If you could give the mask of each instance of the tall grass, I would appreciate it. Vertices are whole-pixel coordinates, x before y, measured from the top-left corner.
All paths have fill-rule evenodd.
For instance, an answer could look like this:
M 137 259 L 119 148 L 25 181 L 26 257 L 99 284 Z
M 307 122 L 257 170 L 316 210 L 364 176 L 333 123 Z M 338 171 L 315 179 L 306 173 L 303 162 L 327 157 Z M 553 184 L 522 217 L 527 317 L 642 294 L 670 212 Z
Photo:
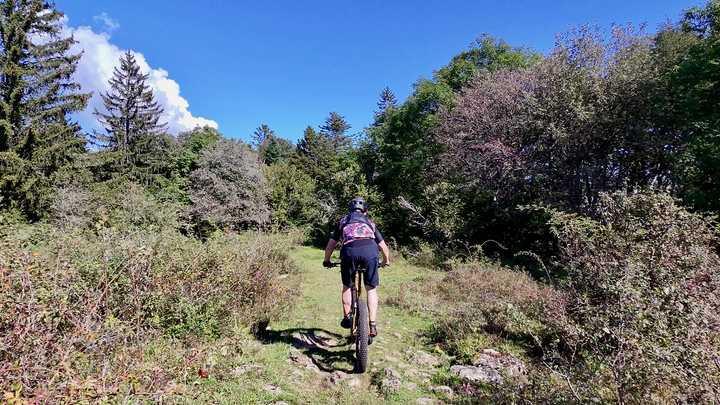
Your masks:
M 0 233 L 0 391 L 7 392 L 11 399 L 23 398 L 45 403 L 71 403 L 90 398 L 105 398 L 123 392 L 161 392 L 170 380 L 178 381 L 178 358 L 169 357 L 166 365 L 154 364 L 149 359 L 156 356 L 158 347 L 228 335 L 233 329 L 280 318 L 294 302 L 286 276 L 296 272 L 286 253 L 299 241 L 292 235 L 270 235 L 254 232 L 244 234 L 218 233 L 204 242 L 179 232 L 177 212 L 170 206 L 155 203 L 140 191 L 130 190 L 124 197 L 125 202 L 106 198 L 87 213 L 93 220 L 80 228 L 75 226 L 4 224 Z

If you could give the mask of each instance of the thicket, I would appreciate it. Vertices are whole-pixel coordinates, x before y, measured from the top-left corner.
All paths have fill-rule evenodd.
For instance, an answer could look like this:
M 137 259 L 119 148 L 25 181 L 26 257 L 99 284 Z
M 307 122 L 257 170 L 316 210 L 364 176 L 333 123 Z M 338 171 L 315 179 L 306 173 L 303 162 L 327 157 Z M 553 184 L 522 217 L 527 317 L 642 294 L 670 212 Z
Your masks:
M 75 402 L 87 398 L 98 400 L 129 391 L 153 393 L 153 385 L 164 389 L 166 381 L 182 379 L 176 364 L 163 364 L 162 376 L 132 381 L 123 374 L 144 375 L 144 370 L 155 367 L 153 351 L 161 337 L 185 340 L 212 339 L 249 326 L 280 319 L 294 303 L 294 296 L 285 277 L 296 272 L 287 254 L 300 239 L 289 235 L 221 233 L 209 236 L 204 242 L 193 236 L 184 236 L 179 231 L 178 206 L 158 202 L 140 186 L 130 186 L 119 190 L 67 191 L 57 197 L 67 199 L 67 193 L 83 194 L 73 199 L 83 202 L 82 222 L 76 221 L 70 210 L 58 211 L 53 224 L 31 225 L 9 223 L 5 217 L 0 232 L 0 271 L 3 280 L 0 310 L 0 389 L 39 402 Z
M 567 271 L 567 275 L 552 280 L 552 284 L 540 285 L 525 273 L 482 262 L 457 265 L 448 275 L 441 290 L 454 309 L 435 329 L 435 338 L 446 343 L 449 350 L 467 361 L 486 346 L 497 347 L 511 343 L 507 351 L 530 360 L 531 371 L 524 378 L 512 380 L 508 385 L 480 390 L 477 399 L 511 403 L 522 400 L 538 403 L 572 402 L 583 403 L 711 403 L 720 400 L 720 294 L 720 259 L 716 252 L 717 226 L 709 219 L 688 212 L 667 195 L 643 192 L 629 196 L 624 194 L 599 194 L 599 220 L 553 210 L 551 221 L 563 254 L 559 264 Z

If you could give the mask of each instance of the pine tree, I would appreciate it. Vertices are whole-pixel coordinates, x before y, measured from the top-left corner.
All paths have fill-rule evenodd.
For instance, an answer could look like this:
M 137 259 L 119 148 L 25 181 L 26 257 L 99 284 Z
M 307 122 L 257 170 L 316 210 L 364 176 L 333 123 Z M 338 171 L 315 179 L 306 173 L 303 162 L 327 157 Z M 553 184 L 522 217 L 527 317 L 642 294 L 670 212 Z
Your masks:
M 77 124 L 69 121 L 68 115 L 82 110 L 86 107 L 90 94 L 79 93 L 80 85 L 71 81 L 81 54 L 72 55 L 68 53 L 71 46 L 77 42 L 72 38 L 59 38 L 60 23 L 63 13 L 55 9 L 54 5 L 42 0 L 14 0 L 0 2 L 0 206 L 5 208 L 16 207 L 31 219 L 40 218 L 47 209 L 54 182 L 58 172 L 68 167 L 77 153 L 84 153 L 84 139 Z
M 385 118 L 389 112 L 395 110 L 397 107 L 397 101 L 395 96 L 393 92 L 386 86 L 380 94 L 381 99 L 377 104 L 378 110 L 375 114 L 375 121 L 373 126 L 377 126 L 381 125 L 385 120 Z
M 349 148 L 352 143 L 346 133 L 352 126 L 346 122 L 344 117 L 333 111 L 325 120 L 325 124 L 320 126 L 321 133 L 331 141 L 335 152 L 337 153 L 345 150 Z
M 297 150 L 298 168 L 303 171 L 315 180 L 323 181 L 330 176 L 332 164 L 335 154 L 333 145 L 329 138 L 323 133 L 317 133 L 310 124 L 303 133 L 303 138 L 298 141 L 297 146 Z
M 107 136 L 96 132 L 95 137 L 103 147 L 117 153 L 120 162 L 121 170 L 128 171 L 134 166 L 140 166 L 148 160 L 153 160 L 152 153 L 157 150 L 156 146 L 163 137 L 167 124 L 159 124 L 160 117 L 164 110 L 154 98 L 153 91 L 145 82 L 148 78 L 149 74 L 142 74 L 131 50 L 128 50 L 120 60 L 120 67 L 115 69 L 113 76 L 109 81 L 112 89 L 101 96 L 107 113 L 103 113 L 95 109 L 94 113 L 107 132 Z

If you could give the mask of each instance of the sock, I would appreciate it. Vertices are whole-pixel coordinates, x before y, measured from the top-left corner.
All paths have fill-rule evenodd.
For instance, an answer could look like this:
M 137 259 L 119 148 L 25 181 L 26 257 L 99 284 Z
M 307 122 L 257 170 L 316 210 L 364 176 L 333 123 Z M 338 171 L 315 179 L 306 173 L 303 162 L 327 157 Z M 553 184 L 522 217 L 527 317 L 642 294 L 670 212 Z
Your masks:
M 372 321 L 370 321 L 369 324 L 373 326 L 376 326 L 376 322 Z

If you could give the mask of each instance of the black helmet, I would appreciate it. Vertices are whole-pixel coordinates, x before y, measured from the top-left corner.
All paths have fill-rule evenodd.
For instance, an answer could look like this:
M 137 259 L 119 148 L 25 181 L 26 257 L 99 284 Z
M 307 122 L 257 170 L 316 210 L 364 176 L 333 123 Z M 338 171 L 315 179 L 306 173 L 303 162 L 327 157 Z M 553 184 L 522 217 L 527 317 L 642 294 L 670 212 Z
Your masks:
M 361 212 L 365 213 L 367 210 L 367 205 L 364 199 L 360 198 L 353 198 L 349 204 L 349 212 L 354 212 L 359 210 Z

